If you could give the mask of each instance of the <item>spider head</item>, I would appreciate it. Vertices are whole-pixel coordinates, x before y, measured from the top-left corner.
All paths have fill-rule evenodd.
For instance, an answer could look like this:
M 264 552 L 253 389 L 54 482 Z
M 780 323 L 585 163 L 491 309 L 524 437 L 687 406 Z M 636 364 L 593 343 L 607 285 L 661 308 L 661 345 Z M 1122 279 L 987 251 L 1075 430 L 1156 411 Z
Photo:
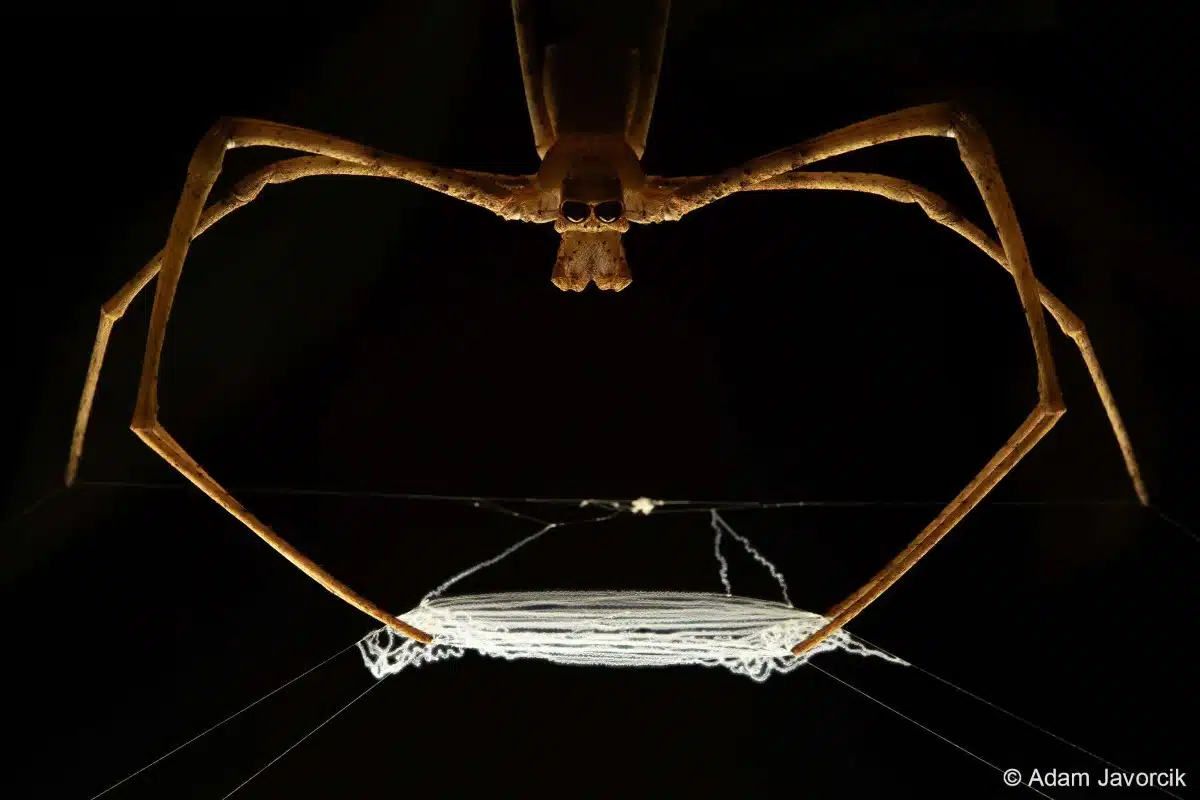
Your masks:
M 562 237 L 551 281 L 562 290 L 582 291 L 592 281 L 601 289 L 618 291 L 629 285 L 631 278 L 620 237 L 630 227 L 626 205 L 638 196 L 644 177 L 636 158 L 623 140 L 591 136 L 567 136 L 559 139 L 547 154 L 538 177 L 548 202 L 558 201 L 554 228 Z
M 554 228 L 561 236 L 561 241 L 551 281 L 562 290 L 582 291 L 592 281 L 601 289 L 620 291 L 632 281 L 620 237 L 628 228 L 619 177 L 602 162 L 596 163 L 585 160 L 566 176 L 562 184 L 562 198 Z

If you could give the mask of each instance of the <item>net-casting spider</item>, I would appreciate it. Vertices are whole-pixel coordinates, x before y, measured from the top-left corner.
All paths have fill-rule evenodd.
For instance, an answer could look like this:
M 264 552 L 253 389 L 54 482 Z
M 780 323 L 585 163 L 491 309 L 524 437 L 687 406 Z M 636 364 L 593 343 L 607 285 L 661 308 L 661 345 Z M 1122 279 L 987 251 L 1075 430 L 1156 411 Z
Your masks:
M 868 193 L 919 206 L 929 218 L 968 239 L 1013 276 L 1030 333 L 1038 369 L 1038 402 L 1024 422 L 959 495 L 882 570 L 828 613 L 829 624 L 791 650 L 799 656 L 852 619 L 927 553 L 1024 457 L 1064 413 L 1042 307 L 1078 346 L 1102 400 L 1140 501 L 1148 500 L 1130 442 L 1081 320 L 1035 278 L 1016 216 L 987 136 L 975 118 L 950 104 L 925 105 L 880 116 L 773 152 L 710 176 L 671 178 L 646 175 L 641 166 L 661 65 L 669 1 L 639 3 L 637 20 L 615 28 L 600 18 L 547 46 L 528 0 L 512 0 L 520 64 L 540 169 L 534 175 L 506 175 L 444 168 L 390 154 L 340 138 L 282 124 L 244 118 L 222 118 L 203 137 L 193 155 L 165 247 L 104 306 L 76 422 L 66 474 L 67 484 L 74 482 L 102 361 L 112 328 L 141 289 L 158 278 L 132 429 L 147 445 L 297 567 L 340 598 L 402 634 L 427 643 L 431 638 L 356 593 L 292 546 L 242 506 L 177 443 L 158 421 L 157 378 L 167 322 L 190 242 L 228 214 L 254 200 L 265 186 L 317 175 L 360 175 L 404 180 L 488 210 L 507 220 L 552 224 L 562 238 L 551 279 L 559 289 L 581 291 L 590 283 L 618 292 L 632 281 L 620 237 L 631 225 L 674 221 L 732 194 L 745 191 L 838 190 Z M 953 211 L 942 198 L 910 182 L 877 174 L 804 171 L 807 167 L 832 157 L 892 141 L 925 136 L 952 138 L 989 212 L 998 241 Z M 280 147 L 309 154 L 275 162 L 240 181 L 225 200 L 205 206 L 228 149 L 254 146 Z

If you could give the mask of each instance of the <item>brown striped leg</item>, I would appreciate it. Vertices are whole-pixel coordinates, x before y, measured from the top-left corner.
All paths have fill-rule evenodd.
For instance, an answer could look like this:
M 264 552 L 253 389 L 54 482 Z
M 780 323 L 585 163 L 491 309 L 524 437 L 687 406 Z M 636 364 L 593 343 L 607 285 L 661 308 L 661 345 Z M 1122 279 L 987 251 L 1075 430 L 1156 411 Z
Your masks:
M 148 265 L 114 299 L 113 310 L 122 312 L 132 298 L 158 271 L 158 281 L 132 430 L 171 465 L 303 572 L 340 598 L 403 635 L 428 643 L 429 635 L 412 627 L 355 593 L 253 516 L 194 461 L 157 421 L 157 378 L 166 326 L 190 242 L 205 221 L 208 226 L 241 203 L 235 201 L 228 209 L 219 205 L 202 215 L 207 196 L 221 170 L 226 149 L 242 146 L 271 146 L 297 150 L 325 157 L 326 161 L 348 162 L 368 173 L 406 180 L 489 209 L 507 218 L 520 218 L 517 186 L 524 178 L 445 169 L 383 153 L 346 140 L 303 129 L 251 119 L 231 118 L 221 120 L 203 137 L 190 162 L 185 186 L 162 255 Z M 77 464 L 87 413 L 107 338 L 117 315 L 103 315 L 72 447 L 72 462 Z M 270 179 L 266 176 L 242 203 L 252 198 Z M 74 476 L 75 465 L 68 465 L 68 477 Z M 242 183 L 243 196 L 253 188 Z M 334 172 L 343 171 L 327 163 Z
M 930 219 L 954 231 L 975 245 L 1012 275 L 1012 270 L 1000 245 L 976 226 L 957 213 L 939 196 L 920 186 L 908 181 L 883 175 L 847 172 L 801 172 L 787 173 L 749 187 L 747 191 L 800 189 L 843 190 L 874 194 L 897 202 L 917 204 Z M 1042 284 L 1038 281 L 1036 285 L 1039 300 L 1065 334 L 1073 340 L 1081 353 L 1109 420 L 1137 495 L 1143 505 L 1148 505 L 1148 496 L 1131 441 L 1082 320 Z
M 665 203 L 670 216 L 680 216 L 721 198 L 821 160 L 886 142 L 921 136 L 945 136 L 957 140 L 960 158 L 976 184 L 999 236 L 1000 243 L 1013 276 L 1030 331 L 1038 372 L 1038 403 L 1024 423 L 969 484 L 909 546 L 871 580 L 831 611 L 832 620 L 823 628 L 793 648 L 794 655 L 802 655 L 851 620 L 917 562 L 1000 481 L 1065 412 L 1056 375 L 1035 278 L 1017 218 L 989 142 L 981 126 L 971 116 L 943 103 L 913 108 L 878 117 L 758 158 L 713 176 L 679 182 Z

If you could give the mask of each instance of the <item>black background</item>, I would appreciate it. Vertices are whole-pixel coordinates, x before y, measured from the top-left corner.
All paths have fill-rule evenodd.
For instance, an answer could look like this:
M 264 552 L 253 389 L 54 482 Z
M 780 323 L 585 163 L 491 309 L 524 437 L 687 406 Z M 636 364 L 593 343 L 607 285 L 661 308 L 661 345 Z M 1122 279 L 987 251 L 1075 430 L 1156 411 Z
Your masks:
M 536 530 L 537 525 L 454 502 L 259 491 L 266 488 L 449 495 L 835 501 L 846 505 L 730 512 L 725 517 L 782 568 L 798 607 L 824 610 L 860 584 L 918 532 L 1012 433 L 1036 402 L 1034 361 L 1012 282 L 994 263 L 914 209 L 877 198 L 818 192 L 735 196 L 675 224 L 634 228 L 624 239 L 636 281 L 623 293 L 560 294 L 548 281 L 557 237 L 399 182 L 339 177 L 270 188 L 193 246 L 167 337 L 160 393 L 163 425 L 261 518 L 368 598 L 401 612 L 446 577 Z M 656 175 L 704 173 L 873 115 L 940 99 L 962 102 L 990 131 L 1040 278 L 1085 320 L 1128 425 L 1156 506 L 1185 525 L 1196 520 L 1195 324 L 1200 301 L 1193 203 L 1196 73 L 1191 19 L 1138 4 L 1114 12 L 1033 0 L 1010 3 L 847 4 L 837 11 L 717 2 L 676 3 L 645 166 Z M 222 113 L 308 126 L 436 164 L 518 173 L 536 170 L 507 3 L 437 2 L 182 18 L 12 18 L 6 25 L 6 397 L 4 508 L 14 515 L 58 486 L 99 306 L 162 245 L 194 143 Z M 145 291 L 117 327 L 102 377 L 79 481 L 4 527 L 0 546 L 8 731 L 0 793 L 15 797 L 89 797 L 372 629 L 369 621 L 310 582 L 163 463 L 128 431 L 151 300 Z M 1003 787 L 999 772 L 811 668 L 759 685 L 719 670 L 616 671 L 469 657 L 392 677 L 241 790 L 238 797 L 319 797 L 418 792 L 541 795 L 756 795 L 791 789 L 812 797 L 1036 796 Z M 1132 771 L 1194 767 L 1195 539 L 1135 499 L 1099 401 L 1073 344 L 1051 329 L 1069 414 L 937 550 L 851 625 L 854 632 Z M 705 505 L 692 512 L 566 528 L 460 588 L 718 588 Z M 108 797 L 222 797 L 372 682 L 353 654 L 348 654 L 114 791 Z M 1000 768 L 1087 770 L 1097 779 L 1105 766 L 915 671 L 835 654 L 817 664 Z M 826 168 L 873 170 L 920 181 L 982 223 L 987 219 L 950 142 L 919 139 L 841 158 Z M 280 153 L 233 151 L 214 195 Z M 733 561 L 735 591 L 775 598 L 755 564 Z M 544 519 L 582 518 L 587 508 L 508 505 Z

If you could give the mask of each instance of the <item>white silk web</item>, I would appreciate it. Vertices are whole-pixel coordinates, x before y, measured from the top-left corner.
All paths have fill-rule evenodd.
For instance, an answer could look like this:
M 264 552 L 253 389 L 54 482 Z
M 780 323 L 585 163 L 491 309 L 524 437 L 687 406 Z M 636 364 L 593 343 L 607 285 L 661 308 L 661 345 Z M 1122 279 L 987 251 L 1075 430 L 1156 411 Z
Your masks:
M 774 509 L 819 506 L 898 505 L 852 501 L 721 502 L 638 500 L 631 502 L 592 499 L 504 498 L 386 493 L 368 493 L 374 497 L 461 502 L 545 526 L 498 555 L 461 572 L 428 594 L 416 608 L 401 617 L 434 636 L 432 646 L 418 645 L 383 628 L 347 646 L 217 722 L 93 796 L 93 800 L 121 786 L 355 648 L 377 679 L 411 666 L 461 656 L 469 649 L 500 658 L 539 658 L 560 663 L 614 666 L 718 665 L 760 681 L 778 672 L 789 672 L 808 662 L 814 653 L 838 649 L 901 664 L 1032 729 L 1129 778 L 1135 773 L 922 667 L 908 663 L 841 630 L 801 659 L 790 656 L 790 647 L 824 625 L 827 619 L 792 607 L 785 580 L 778 570 L 718 513 L 723 509 Z M 715 553 L 724 594 L 658 591 L 524 592 L 441 597 L 445 589 L 555 529 L 573 524 L 601 522 L 622 513 L 646 515 L 665 506 L 663 513 L 709 512 Z M 737 542 L 774 577 L 783 595 L 783 604 L 733 595 L 721 546 L 726 534 Z M 501 506 L 501 502 L 607 508 L 611 513 L 588 519 L 554 523 Z M 999 773 L 1000 766 L 814 663 L 814 669 Z M 379 685 L 376 680 L 227 794 L 234 794 Z M 177 489 L 177 485 L 82 481 L 76 485 Z M 258 492 L 359 496 L 364 493 L 261 489 Z M 1199 541 L 1191 531 L 1152 507 L 1162 521 Z M 20 518 L 62 490 L 55 490 L 12 519 Z M 942 507 L 944 502 L 898 504 Z M 1039 796 L 1048 796 L 1026 781 L 1024 785 Z M 1163 795 L 1181 797 L 1160 786 Z
M 744 536 L 734 531 L 715 509 L 710 511 L 714 548 L 725 593 L 654 591 L 536 591 L 442 596 L 445 589 L 472 574 L 503 559 L 559 526 L 553 522 L 493 557 L 459 573 L 425 596 L 417 607 L 397 618 L 433 636 L 430 646 L 419 643 L 384 627 L 357 643 L 364 663 L 377 679 L 413 666 L 463 656 L 467 650 L 505 659 L 536 658 L 563 664 L 618 667 L 695 665 L 724 668 L 762 683 L 773 674 L 791 672 L 819 653 L 839 650 L 907 665 L 903 660 L 863 643 L 844 630 L 837 631 L 801 657 L 792 656 L 790 649 L 826 625 L 828 618 L 792 607 L 783 575 Z M 734 596 L 721 546 L 726 535 L 740 543 L 749 555 L 767 569 L 781 588 L 783 603 Z M 647 515 L 660 503 L 641 497 L 618 510 Z

